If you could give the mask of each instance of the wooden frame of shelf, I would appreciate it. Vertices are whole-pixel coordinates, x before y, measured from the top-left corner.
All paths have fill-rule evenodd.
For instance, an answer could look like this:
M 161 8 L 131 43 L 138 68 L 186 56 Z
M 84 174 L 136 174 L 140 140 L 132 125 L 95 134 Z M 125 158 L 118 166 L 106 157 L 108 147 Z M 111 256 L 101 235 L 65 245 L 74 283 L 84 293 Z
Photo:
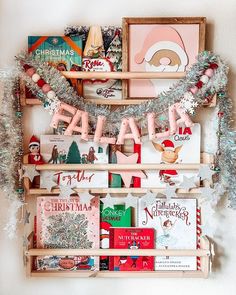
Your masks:
M 172 249 L 174 250 L 166 249 L 144 249 L 140 250 L 122 249 L 36 249 L 32 247 L 33 235 L 33 231 L 28 238 L 30 244 L 29 249 L 24 252 L 27 258 L 27 276 L 36 277 L 108 277 L 142 277 L 165 278 L 176 277 L 207 278 L 210 270 L 211 248 L 209 240 L 203 235 L 200 242 L 201 246 L 200 249 Z M 116 271 L 40 271 L 34 270 L 33 261 L 34 261 L 33 257 L 37 256 L 52 255 L 72 256 L 76 255 L 81 256 L 85 255 L 100 256 L 104 256 L 137 255 L 146 256 L 196 256 L 201 258 L 201 270 L 191 271 L 124 271 L 120 272 Z

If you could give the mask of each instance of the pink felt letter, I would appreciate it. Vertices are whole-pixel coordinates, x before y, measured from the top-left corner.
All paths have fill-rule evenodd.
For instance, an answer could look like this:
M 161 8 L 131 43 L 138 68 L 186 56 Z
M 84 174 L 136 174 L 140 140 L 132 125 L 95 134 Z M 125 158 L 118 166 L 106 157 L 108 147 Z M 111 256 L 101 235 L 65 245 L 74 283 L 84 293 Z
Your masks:
M 133 117 L 131 117 L 127 119 L 125 118 L 122 119 L 120 131 L 118 137 L 116 144 L 124 144 L 124 140 L 127 139 L 134 139 L 135 143 L 137 144 L 141 143 L 140 138 L 140 134 L 137 126 Z M 129 127 L 131 131 L 131 133 L 126 133 L 128 128 Z
M 68 123 L 68 125 L 71 121 L 72 119 L 73 118 L 65 115 L 63 115 L 64 111 L 68 111 L 67 112 L 72 114 L 73 116 L 76 112 L 76 108 L 73 107 L 67 104 L 63 103 L 61 103 L 58 110 L 54 114 L 51 121 L 50 126 L 50 127 L 55 128 L 57 128 L 59 121 L 63 121 Z
M 99 115 L 97 119 L 97 123 L 95 132 L 94 137 L 94 142 L 97 142 L 111 144 L 115 144 L 116 140 L 116 138 L 103 137 L 102 135 L 103 131 L 103 127 L 106 121 L 106 117 L 101 115 Z
M 88 113 L 80 110 L 77 110 L 77 111 L 68 127 L 67 128 L 64 134 L 67 135 L 72 135 L 73 131 L 80 133 L 81 133 L 81 137 L 82 139 L 87 141 L 88 139 Z M 81 127 L 77 126 L 77 125 L 81 120 Z
M 164 132 L 160 133 L 155 133 L 155 114 L 153 113 L 149 113 L 147 114 L 148 128 L 149 140 L 160 139 L 166 137 L 168 137 L 170 135 L 170 131 L 168 130 Z

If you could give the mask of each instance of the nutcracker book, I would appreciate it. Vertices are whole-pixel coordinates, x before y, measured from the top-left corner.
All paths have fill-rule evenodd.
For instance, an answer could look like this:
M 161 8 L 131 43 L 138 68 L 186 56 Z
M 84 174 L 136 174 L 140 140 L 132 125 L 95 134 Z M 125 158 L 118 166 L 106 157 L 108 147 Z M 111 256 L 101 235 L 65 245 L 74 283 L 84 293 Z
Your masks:
M 110 248 L 113 249 L 154 249 L 155 241 L 155 234 L 153 228 L 118 228 L 112 227 L 110 230 Z M 154 257 L 142 256 L 135 255 L 133 256 L 116 256 L 110 257 L 109 264 L 109 271 L 154 271 Z
M 195 123 L 193 127 L 187 127 L 180 125 L 177 130 L 176 134 L 162 139 L 163 140 L 145 141 L 145 136 L 141 148 L 141 163 L 145 164 L 152 163 L 161 164 L 159 163 L 172 165 L 173 164 L 196 164 L 200 163 L 200 142 L 201 132 L 199 123 Z M 199 177 L 197 176 L 197 172 L 189 170 L 172 170 L 167 168 L 159 171 L 153 171 L 149 170 L 145 171 L 147 178 L 141 180 L 141 187 L 148 188 L 152 187 L 155 188 L 163 188 L 167 185 L 174 186 L 172 185 L 180 186 L 183 181 L 183 176 L 189 177 L 194 177 L 194 183 L 199 186 Z
M 72 197 L 65 199 L 47 196 L 48 197 L 37 197 L 37 248 L 73 248 L 88 249 L 90 248 L 99 249 L 99 222 L 100 218 L 99 201 L 99 197 L 95 197 L 89 202 L 85 203 L 80 202 L 80 197 Z M 85 264 L 85 257 L 80 257 L 74 258 L 76 264 L 73 267 L 78 270 L 83 269 L 99 270 L 99 257 L 92 257 L 88 256 Z M 41 256 L 41 266 L 50 262 L 48 257 L 44 257 L 45 261 L 44 263 Z M 67 264 L 58 261 L 58 266 L 65 265 Z M 58 259 L 62 259 L 64 257 L 58 257 Z M 84 259 L 83 263 L 80 261 Z
M 196 199 L 171 199 L 169 202 L 165 199 L 157 198 L 155 202 L 151 205 L 146 206 L 143 200 L 139 200 L 138 221 L 138 226 L 143 227 L 153 227 L 156 231 L 157 234 L 156 239 L 156 249 L 196 249 L 197 245 L 196 213 L 197 207 Z M 196 257 L 182 257 L 164 256 L 155 258 L 155 270 L 196 270 Z
M 108 163 L 108 159 L 109 153 L 107 144 L 98 144 L 91 141 L 82 141 L 80 135 L 67 136 L 63 135 L 41 135 L 40 139 L 41 147 L 41 154 L 45 163 L 58 164 L 87 164 Z M 52 180 L 55 182 L 55 185 L 69 186 L 75 188 L 104 188 L 108 187 L 108 171 L 93 171 L 79 170 L 74 172 L 60 171 L 41 171 L 40 176 L 40 187 L 46 187 L 48 182 Z
M 100 247 L 103 249 L 108 249 L 109 247 L 109 238 L 110 228 L 113 227 L 130 227 L 131 225 L 131 207 L 130 207 L 126 209 L 124 204 L 120 204 L 114 205 L 114 208 L 110 208 L 110 207 L 103 209 L 103 204 L 101 204 L 100 207 Z M 100 270 L 109 270 L 109 257 L 107 256 L 101 256 L 100 259 Z

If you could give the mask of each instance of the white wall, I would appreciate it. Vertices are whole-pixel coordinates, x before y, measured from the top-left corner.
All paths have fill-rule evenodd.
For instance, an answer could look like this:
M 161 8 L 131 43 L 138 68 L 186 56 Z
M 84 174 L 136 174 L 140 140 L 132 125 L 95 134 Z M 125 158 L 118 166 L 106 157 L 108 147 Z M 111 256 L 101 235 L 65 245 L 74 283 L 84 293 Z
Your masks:
M 228 61 L 231 68 L 229 88 L 233 98 L 236 94 L 236 90 L 233 84 L 235 78 L 236 60 L 236 36 L 235 32 L 236 24 L 236 6 L 234 0 L 219 1 L 215 0 L 204 0 L 200 1 L 194 0 L 136 0 L 132 1 L 122 0 L 117 1 L 107 0 L 91 0 L 87 1 L 75 0 L 42 0 L 38 1 L 32 0 L 0 0 L 0 7 L 0 67 L 7 67 L 13 64 L 13 56 L 27 47 L 27 36 L 37 34 L 62 34 L 65 26 L 71 24 L 82 24 L 86 25 L 99 24 L 109 24 L 120 25 L 122 16 L 206 16 L 208 21 L 207 30 L 207 48 L 219 54 Z M 22 232 L 20 228 L 18 238 L 12 241 L 8 240 L 1 229 L 0 232 L 0 295 L 25 294 L 23 295 L 76 294 L 111 294 L 115 295 L 122 294 L 141 294 L 145 293 L 154 294 L 162 292 L 166 295 L 173 294 L 213 294 L 218 295 L 224 293 L 228 295 L 236 294 L 236 285 L 235 280 L 236 270 L 236 233 L 234 224 L 236 223 L 236 211 L 227 208 L 217 215 L 217 229 L 215 239 L 217 246 L 216 250 L 217 254 L 214 272 L 208 280 L 198 279 L 88 279 L 26 278 L 22 262 Z M 2 229 L 7 213 L 8 203 L 1 194 L 0 225 Z M 37 126 L 36 120 L 33 126 Z

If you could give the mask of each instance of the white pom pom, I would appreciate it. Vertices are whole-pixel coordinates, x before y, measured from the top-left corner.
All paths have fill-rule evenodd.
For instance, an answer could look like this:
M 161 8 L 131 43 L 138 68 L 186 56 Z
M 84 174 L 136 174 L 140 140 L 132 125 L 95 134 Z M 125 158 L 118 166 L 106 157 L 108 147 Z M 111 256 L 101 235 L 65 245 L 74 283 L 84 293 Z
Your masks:
M 209 79 L 210 78 L 206 75 L 204 75 L 200 78 L 200 82 L 201 80 L 204 84 L 208 83 Z
M 33 73 L 32 79 L 36 84 L 40 78 L 40 77 L 36 72 L 34 75 Z
M 51 92 L 50 90 L 47 94 L 47 96 L 49 99 L 53 99 L 56 95 L 55 92 L 51 90 Z

